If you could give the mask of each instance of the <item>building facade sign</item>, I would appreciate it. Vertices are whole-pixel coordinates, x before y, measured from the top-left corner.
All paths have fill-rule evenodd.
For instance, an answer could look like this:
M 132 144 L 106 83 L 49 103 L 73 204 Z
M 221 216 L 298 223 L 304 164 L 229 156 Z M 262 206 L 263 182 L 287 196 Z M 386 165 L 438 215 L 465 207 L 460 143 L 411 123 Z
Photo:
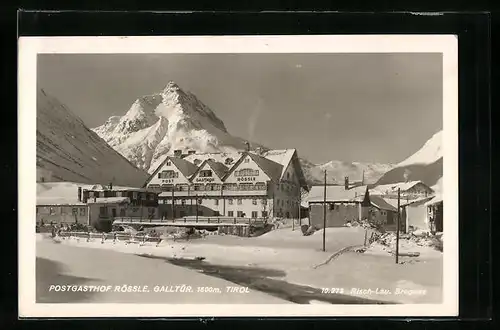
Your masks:
M 203 183 L 207 182 L 211 183 L 209 182 L 213 182 L 216 180 L 212 177 L 199 177 L 195 179 L 195 182 L 203 182 Z
M 237 181 L 242 182 L 247 182 L 256 181 L 256 177 L 236 177 Z

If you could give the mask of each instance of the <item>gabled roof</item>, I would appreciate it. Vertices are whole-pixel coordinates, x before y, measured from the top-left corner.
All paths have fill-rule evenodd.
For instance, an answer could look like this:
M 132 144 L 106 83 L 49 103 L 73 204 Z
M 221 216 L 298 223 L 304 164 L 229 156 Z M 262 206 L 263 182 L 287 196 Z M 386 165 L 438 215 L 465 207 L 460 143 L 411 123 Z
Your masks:
M 224 178 L 225 179 L 241 164 L 244 159 L 248 156 L 259 166 L 270 179 L 275 182 L 279 182 L 281 175 L 283 166 L 270 160 L 258 155 L 251 152 L 243 152 L 241 156 L 237 161 L 231 168 L 227 173 Z
M 272 181 L 277 182 L 281 179 L 284 166 L 281 164 L 275 162 L 266 158 L 250 152 L 248 155 L 268 176 Z M 243 156 L 242 159 L 244 158 Z
M 167 156 L 160 164 L 153 173 L 149 176 L 144 185 L 145 187 L 151 180 L 151 179 L 155 177 L 168 160 L 170 160 L 185 177 L 189 179 L 193 174 L 197 171 L 198 167 L 186 160 L 182 158 L 170 156 Z
M 411 181 L 407 182 L 402 182 L 387 184 L 375 186 L 373 189 L 375 193 L 376 192 L 382 194 L 394 192 L 397 192 L 398 188 L 403 192 L 413 187 L 418 184 L 422 184 L 426 186 L 430 190 L 432 191 L 432 188 L 428 187 L 426 184 L 421 181 Z
M 218 176 L 221 180 L 224 177 L 227 172 L 228 172 L 229 168 L 224 165 L 223 163 L 214 161 L 210 159 L 206 161 L 207 163 Z
M 195 172 L 191 175 L 191 179 L 193 178 L 201 171 L 205 164 L 208 164 L 211 169 L 215 172 L 218 177 L 222 180 L 224 176 L 225 176 L 229 169 L 223 164 L 219 162 L 217 162 L 211 159 L 205 159 L 200 165 Z
M 359 202 L 363 201 L 366 192 L 367 186 L 360 186 L 346 190 L 344 185 L 327 185 L 326 190 L 326 202 Z M 318 185 L 316 186 L 312 186 L 308 195 L 307 200 L 309 202 L 324 202 L 324 185 Z
M 379 209 L 384 210 L 394 211 L 397 212 L 397 208 L 386 202 L 382 197 L 378 196 L 374 195 L 376 196 L 370 196 L 370 201 L 372 205 Z
M 434 205 L 439 203 L 443 203 L 443 196 L 440 194 L 439 194 L 435 196 L 425 204 L 428 206 Z

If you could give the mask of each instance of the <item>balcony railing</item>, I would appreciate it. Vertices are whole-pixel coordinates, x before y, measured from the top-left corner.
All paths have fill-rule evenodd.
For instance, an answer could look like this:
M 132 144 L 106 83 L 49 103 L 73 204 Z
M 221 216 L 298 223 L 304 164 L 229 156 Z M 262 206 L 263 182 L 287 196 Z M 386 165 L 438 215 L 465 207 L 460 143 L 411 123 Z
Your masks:
M 221 197 L 244 196 L 264 196 L 268 195 L 267 190 L 225 190 L 221 192 L 220 190 L 215 190 L 213 191 L 174 191 L 174 197 L 193 197 L 193 198 L 206 196 L 211 197 L 215 197 L 219 196 Z M 172 192 L 163 192 L 158 196 L 161 198 L 172 198 Z

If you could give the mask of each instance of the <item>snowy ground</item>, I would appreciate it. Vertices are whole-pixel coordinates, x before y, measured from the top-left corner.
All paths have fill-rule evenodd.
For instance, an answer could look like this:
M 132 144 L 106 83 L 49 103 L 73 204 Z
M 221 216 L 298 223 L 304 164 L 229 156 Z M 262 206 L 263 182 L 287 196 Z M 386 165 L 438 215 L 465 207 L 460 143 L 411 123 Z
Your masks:
M 146 255 L 165 258 L 188 259 L 204 258 L 203 262 L 213 265 L 269 269 L 281 272 L 280 279 L 287 282 L 317 288 L 333 288 L 335 292 L 371 299 L 405 303 L 437 303 L 441 300 L 442 274 L 442 254 L 427 247 L 404 246 L 401 251 L 421 252 L 420 258 L 401 258 L 402 264 L 395 264 L 394 257 L 384 248 L 375 244 L 364 253 L 347 252 L 338 256 L 325 265 L 321 265 L 333 254 L 347 247 L 363 245 L 365 234 L 363 228 L 328 228 L 326 234 L 326 252 L 322 251 L 322 230 L 310 236 L 303 236 L 299 230 L 293 231 L 289 228 L 284 228 L 253 238 L 238 237 L 229 235 L 221 236 L 216 235 L 190 241 L 164 241 L 157 248 L 155 243 L 147 243 L 142 246 L 138 243 L 130 244 L 108 241 L 102 244 L 99 238 L 87 243 L 85 239 L 63 239 L 60 244 L 112 250 L 132 254 Z M 389 290 L 391 294 L 380 295 L 366 290 L 371 289 L 375 292 L 377 288 L 381 290 Z M 397 289 L 408 290 L 402 294 L 396 294 Z

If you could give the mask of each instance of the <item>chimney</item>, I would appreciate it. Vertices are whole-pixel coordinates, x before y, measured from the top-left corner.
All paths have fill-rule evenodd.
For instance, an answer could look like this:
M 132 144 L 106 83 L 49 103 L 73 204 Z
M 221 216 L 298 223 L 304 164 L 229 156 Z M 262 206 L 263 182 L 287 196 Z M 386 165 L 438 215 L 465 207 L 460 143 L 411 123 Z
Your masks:
M 82 200 L 82 188 L 80 187 L 78 187 L 78 201 L 81 202 Z
M 362 176 L 361 185 L 363 186 L 364 185 L 365 177 L 365 172 L 363 169 Z
M 179 157 L 179 159 L 182 155 L 182 150 L 174 150 L 174 157 Z
M 247 152 L 250 151 L 250 143 L 247 141 L 245 141 L 246 149 Z
M 345 176 L 344 180 L 344 184 L 345 190 L 349 190 L 349 177 L 347 176 Z
M 109 184 L 109 190 L 112 190 L 113 188 L 113 184 L 111 181 Z
M 196 151 L 194 150 L 189 150 L 188 153 L 188 155 L 191 155 L 196 154 Z
M 263 151 L 261 147 L 258 147 L 256 148 L 256 152 L 258 155 L 262 155 L 263 153 Z
M 88 197 L 88 191 L 86 188 L 84 191 L 83 189 L 82 201 L 83 203 L 87 203 Z

